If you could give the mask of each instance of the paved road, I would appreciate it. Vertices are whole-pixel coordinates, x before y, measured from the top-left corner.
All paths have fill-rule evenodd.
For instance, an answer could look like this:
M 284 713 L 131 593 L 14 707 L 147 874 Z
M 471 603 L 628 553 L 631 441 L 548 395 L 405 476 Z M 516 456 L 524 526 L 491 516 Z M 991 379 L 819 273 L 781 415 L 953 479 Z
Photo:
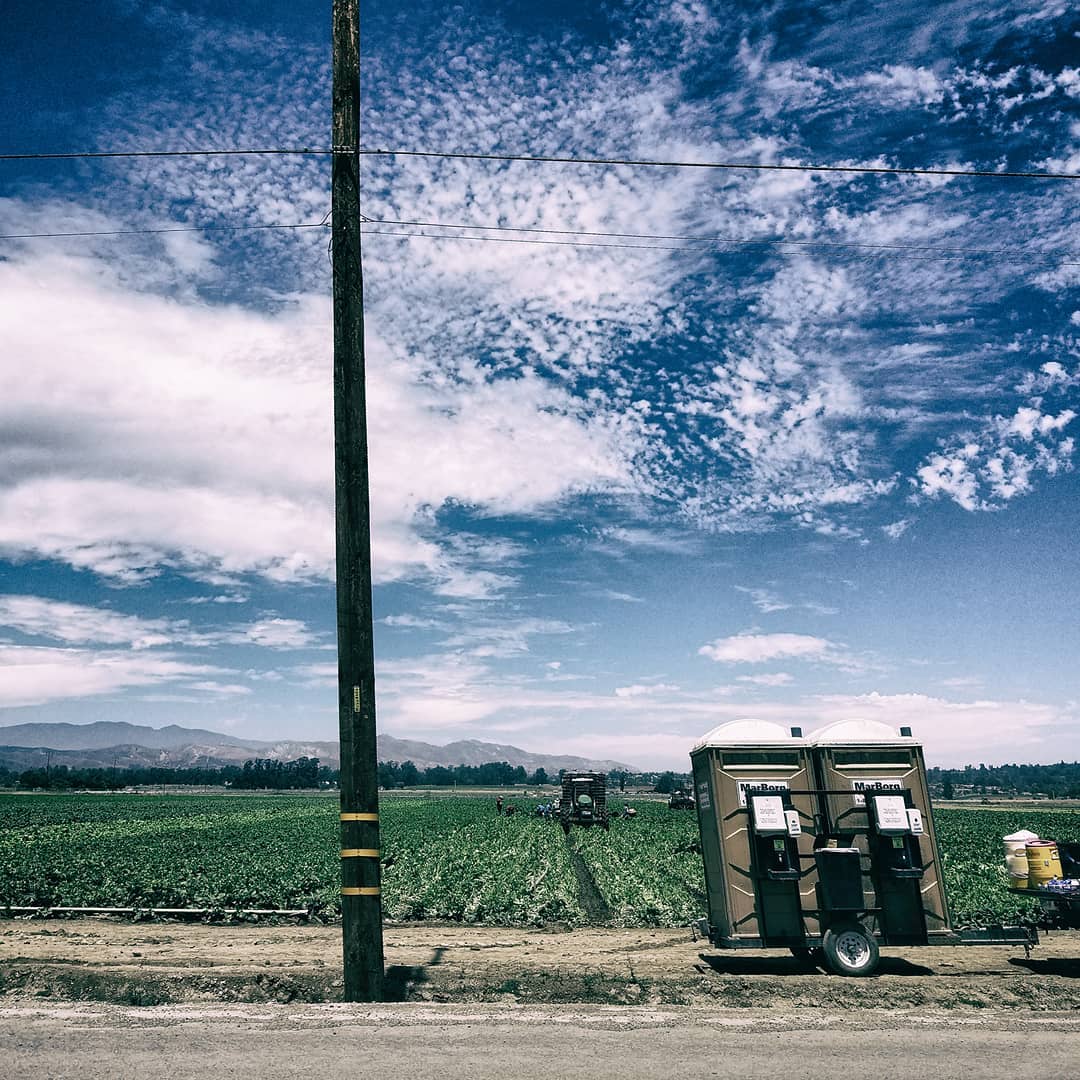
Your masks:
M 99 1005 L 40 1005 L 0 1004 L 0 1079 L 27 1080 L 187 1078 L 396 1077 L 412 1080 L 556 1080 L 608 1075 L 624 1080 L 709 1077 L 713 1080 L 825 1080 L 871 1076 L 878 1080 L 1019 1080 L 1076 1077 L 1080 1071 L 1080 1018 L 1061 1014 L 1011 1013 L 891 1017 L 886 1011 L 826 1015 L 808 1010 L 711 1010 L 614 1006 L 304 1005 L 129 1008 Z

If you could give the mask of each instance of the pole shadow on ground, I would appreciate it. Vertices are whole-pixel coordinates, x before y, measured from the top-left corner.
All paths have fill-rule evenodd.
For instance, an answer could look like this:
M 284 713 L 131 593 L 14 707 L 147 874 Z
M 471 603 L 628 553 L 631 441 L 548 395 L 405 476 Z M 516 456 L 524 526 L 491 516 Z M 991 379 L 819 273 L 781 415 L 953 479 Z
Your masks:
M 409 1000 L 411 994 L 420 986 L 428 982 L 427 971 L 441 963 L 446 949 L 442 945 L 433 949 L 432 958 L 427 964 L 414 966 L 404 965 L 393 965 L 386 968 L 383 982 L 384 1000 L 388 1002 L 400 1002 Z

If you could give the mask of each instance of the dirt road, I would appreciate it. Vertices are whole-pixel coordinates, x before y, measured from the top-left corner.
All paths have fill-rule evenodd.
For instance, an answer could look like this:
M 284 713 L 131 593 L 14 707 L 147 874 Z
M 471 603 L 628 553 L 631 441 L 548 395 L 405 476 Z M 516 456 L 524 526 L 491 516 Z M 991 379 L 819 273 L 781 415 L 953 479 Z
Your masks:
M 884 950 L 879 976 L 864 981 L 805 971 L 787 952 L 723 953 L 692 941 L 688 931 L 636 929 L 533 930 L 424 924 L 386 927 L 387 999 L 410 1002 L 673 1005 L 796 1011 L 807 1009 L 870 1010 L 886 1003 L 904 1013 L 1006 1009 L 1043 1012 L 1080 1010 L 1080 933 L 1053 933 L 1025 958 L 1023 950 L 998 947 L 931 948 Z M 0 920 L 0 1001 L 37 1000 L 101 1001 L 135 1005 L 206 1002 L 332 1002 L 340 999 L 340 928 L 329 926 L 215 926 L 82 919 L 66 921 Z
M 22 1080 L 29 1076 L 66 1080 L 106 1075 L 117 1080 L 162 1076 L 175 1080 L 212 1077 L 403 1076 L 411 1080 L 580 1079 L 583 1075 L 612 1074 L 623 1080 L 711 1077 L 715 1080 L 803 1080 L 868 1075 L 880 1080 L 937 1080 L 961 1076 L 968 1080 L 1029 1080 L 1075 1076 L 1080 1054 L 1080 1018 L 1059 1016 L 1021 1017 L 1011 1014 L 930 1016 L 917 1012 L 897 1018 L 884 1009 L 844 1016 L 826 1011 L 787 1013 L 663 1007 L 396 1004 L 373 1007 L 339 1005 L 266 1005 L 129 1007 L 97 1005 L 0 1005 L 0 1080 Z

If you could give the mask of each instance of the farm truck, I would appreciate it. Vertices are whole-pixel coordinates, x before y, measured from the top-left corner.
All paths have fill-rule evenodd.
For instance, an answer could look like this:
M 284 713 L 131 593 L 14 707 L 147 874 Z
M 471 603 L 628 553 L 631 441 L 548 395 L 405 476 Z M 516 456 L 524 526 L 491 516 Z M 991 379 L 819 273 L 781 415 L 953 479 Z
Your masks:
M 610 827 L 606 798 L 606 773 L 571 773 L 563 773 L 561 795 L 559 803 L 559 818 L 565 833 L 569 834 L 571 826 L 575 824 L 583 826 L 599 825 L 606 830 Z

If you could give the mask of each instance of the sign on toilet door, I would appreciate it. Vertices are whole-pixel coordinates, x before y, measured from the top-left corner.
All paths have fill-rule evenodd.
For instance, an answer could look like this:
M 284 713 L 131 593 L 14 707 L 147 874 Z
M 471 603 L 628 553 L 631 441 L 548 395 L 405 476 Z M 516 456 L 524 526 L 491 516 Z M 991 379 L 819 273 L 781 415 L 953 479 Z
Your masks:
M 876 779 L 863 778 L 852 781 L 852 790 L 856 793 L 853 800 L 854 805 L 861 807 L 866 805 L 865 795 L 885 794 L 892 792 L 902 791 L 904 787 L 902 780 L 890 778 Z
M 739 805 L 746 808 L 749 795 L 772 795 L 781 793 L 789 790 L 789 783 L 785 781 L 769 779 L 765 780 L 747 780 L 738 782 Z

